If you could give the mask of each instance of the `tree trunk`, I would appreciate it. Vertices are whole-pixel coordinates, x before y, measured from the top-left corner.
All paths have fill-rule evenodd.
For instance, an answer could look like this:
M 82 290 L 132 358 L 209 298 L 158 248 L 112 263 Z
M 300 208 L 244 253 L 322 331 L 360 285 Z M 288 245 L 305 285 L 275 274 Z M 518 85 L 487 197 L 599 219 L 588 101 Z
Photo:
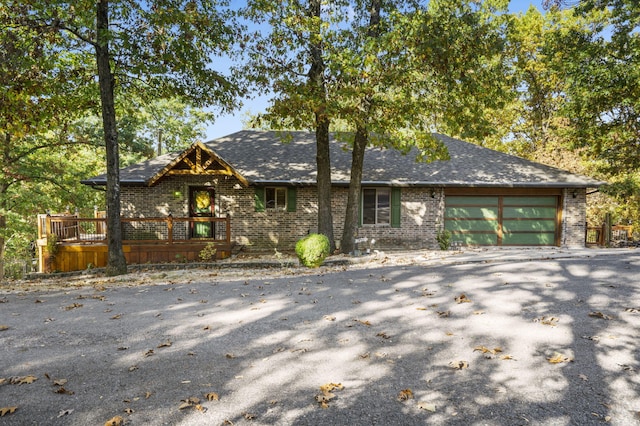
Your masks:
M 322 41 L 310 44 L 311 64 L 308 76 L 313 90 L 317 93 L 316 99 L 320 106 L 316 108 L 315 114 L 316 130 L 316 145 L 317 153 L 316 157 L 317 175 L 318 226 L 318 232 L 326 236 L 329 240 L 332 253 L 335 248 L 331 199 L 331 172 L 329 138 L 329 130 L 330 120 L 325 111 L 326 97 L 326 90 L 324 77 L 325 65 L 322 56 Z M 321 17 L 321 0 L 309 0 L 309 16 L 314 17 Z
M 325 235 L 329 240 L 332 253 L 336 246 L 335 245 L 333 229 L 333 221 L 331 201 L 331 171 L 329 141 L 329 124 L 328 120 L 317 119 L 316 136 L 317 154 L 316 158 L 317 168 L 317 186 L 318 208 L 318 233 Z
M 122 245 L 122 238 L 120 212 L 119 150 L 114 98 L 114 79 L 111 70 L 108 35 L 109 23 L 109 0 L 99 0 L 97 4 L 97 12 L 96 27 L 97 31 L 95 48 L 99 82 L 106 153 L 107 179 L 106 195 L 107 217 L 107 235 L 108 253 L 106 274 L 111 276 L 127 273 L 127 267 Z
M 352 155 L 351 173 L 349 186 L 344 226 L 341 245 L 342 252 L 347 253 L 354 251 L 355 247 L 354 241 L 357 236 L 358 218 L 361 188 L 361 184 L 364 162 L 364 155 L 366 147 L 368 143 L 368 133 L 366 129 L 358 127 L 355 134 Z
M 4 215 L 0 214 L 0 281 L 4 280 L 4 263 L 5 259 L 4 255 L 5 251 L 5 237 L 4 237 L 6 230 L 6 219 Z
M 0 184 L 0 281 L 4 279 L 5 267 L 4 269 L 5 261 L 5 249 L 7 228 L 6 221 L 6 215 L 8 208 L 7 192 L 10 184 L 3 180 Z M 0 151 L 2 158 L 2 164 L 11 164 L 12 160 L 11 155 L 11 134 L 8 132 L 4 132 L 4 136 L 2 140 L 2 150 Z
M 368 130 L 365 125 L 358 124 L 355 132 L 352 156 L 351 173 L 348 194 L 344 225 L 342 239 L 342 251 L 345 253 L 353 252 L 355 248 L 355 241 L 359 219 L 358 215 L 359 211 L 362 178 L 364 162 L 364 155 L 368 142 Z M 367 30 L 367 37 L 372 38 L 380 37 L 380 22 L 381 0 L 371 0 L 369 9 L 370 17 Z M 367 122 L 370 111 L 371 100 L 369 96 L 365 96 L 361 101 L 361 106 L 364 113 L 363 122 Z

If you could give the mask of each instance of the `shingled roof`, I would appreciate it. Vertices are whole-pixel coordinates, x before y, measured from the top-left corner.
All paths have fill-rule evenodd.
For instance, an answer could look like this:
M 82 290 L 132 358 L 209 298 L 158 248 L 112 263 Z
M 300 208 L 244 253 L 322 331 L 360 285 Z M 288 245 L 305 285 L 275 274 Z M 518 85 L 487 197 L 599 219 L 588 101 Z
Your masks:
M 560 187 L 577 188 L 598 187 L 605 183 L 594 179 L 523 159 L 440 134 L 433 134 L 448 148 L 450 160 L 440 160 L 427 163 L 416 161 L 417 150 L 404 155 L 396 150 L 373 148 L 367 149 L 365 156 L 362 183 L 368 185 L 459 187 Z M 298 131 L 286 132 L 287 138 L 283 139 L 283 132 L 245 130 L 201 144 L 232 168 L 234 173 L 250 184 L 314 185 L 316 181 L 316 149 L 314 133 Z M 120 173 L 121 185 L 149 185 L 155 183 L 168 167 L 182 156 L 185 152 L 168 154 L 122 169 Z M 332 181 L 334 185 L 348 185 L 350 173 L 351 152 L 343 143 L 332 138 L 331 151 Z M 81 182 L 88 185 L 106 185 L 106 175 L 101 175 Z

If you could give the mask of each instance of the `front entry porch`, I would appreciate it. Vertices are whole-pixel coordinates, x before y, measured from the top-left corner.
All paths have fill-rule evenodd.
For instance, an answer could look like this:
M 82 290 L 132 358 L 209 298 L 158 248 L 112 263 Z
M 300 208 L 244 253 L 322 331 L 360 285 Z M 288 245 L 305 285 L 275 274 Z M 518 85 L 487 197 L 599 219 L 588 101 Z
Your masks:
M 121 218 L 123 249 L 127 264 L 142 264 L 199 262 L 230 257 L 232 248 L 231 237 L 230 217 L 174 217 L 170 216 L 163 218 Z M 38 271 L 45 273 L 78 271 L 107 265 L 107 229 L 105 217 L 81 218 L 76 214 L 38 215 L 38 237 L 37 241 Z M 210 237 L 193 236 L 193 229 L 201 225 L 211 230 Z

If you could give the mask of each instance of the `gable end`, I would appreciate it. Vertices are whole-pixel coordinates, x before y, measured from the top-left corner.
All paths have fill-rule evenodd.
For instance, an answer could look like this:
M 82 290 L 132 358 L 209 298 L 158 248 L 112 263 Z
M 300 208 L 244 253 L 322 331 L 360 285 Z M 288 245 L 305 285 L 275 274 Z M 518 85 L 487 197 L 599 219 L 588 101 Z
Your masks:
M 247 187 L 248 181 L 238 173 L 227 163 L 212 151 L 200 142 L 196 142 L 179 156 L 148 180 L 148 186 L 152 186 L 158 182 L 163 176 L 183 176 L 188 175 L 192 176 L 211 175 L 234 176 Z

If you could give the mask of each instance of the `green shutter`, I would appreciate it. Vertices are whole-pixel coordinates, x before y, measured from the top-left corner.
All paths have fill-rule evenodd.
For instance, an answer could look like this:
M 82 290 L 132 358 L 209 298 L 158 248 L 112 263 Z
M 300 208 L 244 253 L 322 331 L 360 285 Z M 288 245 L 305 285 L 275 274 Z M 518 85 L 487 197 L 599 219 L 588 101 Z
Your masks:
M 391 188 L 391 227 L 398 228 L 401 226 L 401 188 L 397 187 L 393 187 L 395 188 Z
M 296 210 L 296 201 L 297 194 L 296 187 L 288 187 L 287 190 L 287 211 L 290 212 L 295 212 Z
M 265 210 L 265 192 L 263 187 L 256 187 L 255 190 L 255 211 L 258 212 L 264 212 Z

